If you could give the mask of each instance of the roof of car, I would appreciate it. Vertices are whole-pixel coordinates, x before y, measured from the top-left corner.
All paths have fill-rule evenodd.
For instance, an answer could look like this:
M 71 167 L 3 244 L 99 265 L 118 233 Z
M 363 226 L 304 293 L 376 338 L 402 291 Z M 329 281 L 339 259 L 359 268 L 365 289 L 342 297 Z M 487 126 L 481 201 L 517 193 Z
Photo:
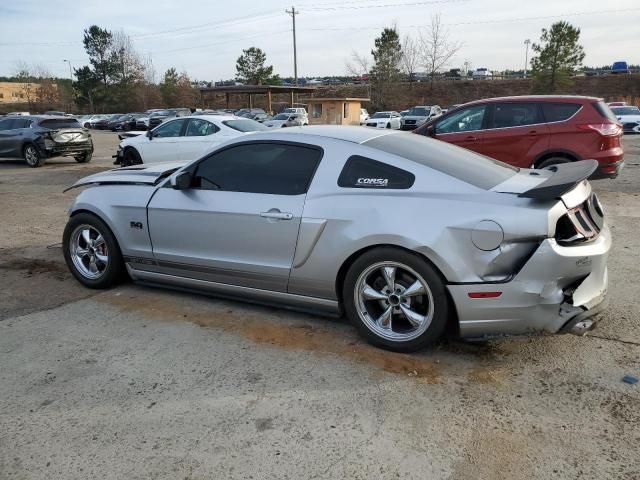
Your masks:
M 275 135 L 280 139 L 284 138 L 294 141 L 302 135 L 330 138 L 360 144 L 377 137 L 392 134 L 402 134 L 401 132 L 393 130 L 385 130 L 373 129 L 357 126 L 343 126 L 320 125 L 316 126 L 310 126 L 292 127 L 275 131 L 264 131 L 252 132 L 251 137 L 252 140 L 262 137 L 274 138 Z
M 479 104 L 487 102 L 496 102 L 503 101 L 507 102 L 520 101 L 547 101 L 551 102 L 554 101 L 558 102 L 569 101 L 593 102 L 602 100 L 601 98 L 588 96 L 566 95 L 525 95 L 521 96 L 511 96 L 488 98 L 471 101 L 463 105 Z

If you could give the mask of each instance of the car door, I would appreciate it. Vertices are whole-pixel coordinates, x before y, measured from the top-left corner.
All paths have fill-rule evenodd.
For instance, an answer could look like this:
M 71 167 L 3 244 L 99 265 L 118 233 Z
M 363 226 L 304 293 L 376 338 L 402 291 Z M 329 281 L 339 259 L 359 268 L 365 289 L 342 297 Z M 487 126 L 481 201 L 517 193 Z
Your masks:
M 543 119 L 541 109 L 538 102 L 501 102 L 492 104 L 484 136 L 483 153 L 490 157 L 518 167 L 529 168 L 539 154 L 547 150 L 549 145 L 549 130 Z
M 22 156 L 21 147 L 23 143 L 25 125 L 29 125 L 31 121 L 18 118 L 7 118 L 0 121 L 0 155 L 4 157 L 18 157 Z
M 484 153 L 483 146 L 484 133 L 483 128 L 485 120 L 487 107 L 486 105 L 473 105 L 459 110 L 449 115 L 445 116 L 434 124 L 433 133 L 434 138 L 480 153 Z M 429 132 L 429 128 L 425 131 Z
M 188 118 L 184 136 L 179 138 L 180 146 L 180 160 L 192 161 L 199 158 L 216 145 L 227 139 L 221 132 L 220 128 L 213 123 L 201 118 Z
M 252 142 L 233 146 L 216 152 L 189 168 L 192 173 L 192 184 L 186 189 L 160 188 L 148 204 L 148 221 L 154 256 L 162 273 L 234 285 L 286 292 L 307 190 L 322 154 L 320 149 L 308 145 L 272 142 Z
M 187 120 L 182 118 L 178 118 L 163 123 L 151 131 L 149 133 L 145 140 L 136 145 L 139 150 L 143 163 L 154 163 L 181 160 L 181 140 Z

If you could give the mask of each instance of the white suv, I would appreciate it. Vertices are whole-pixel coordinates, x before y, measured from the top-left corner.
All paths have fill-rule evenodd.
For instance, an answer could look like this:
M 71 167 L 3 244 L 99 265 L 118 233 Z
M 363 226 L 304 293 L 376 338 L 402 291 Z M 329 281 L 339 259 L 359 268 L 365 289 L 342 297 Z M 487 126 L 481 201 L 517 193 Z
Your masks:
M 293 107 L 289 108 L 285 108 L 281 113 L 285 114 L 294 115 L 299 115 L 303 117 L 303 125 L 308 125 L 309 123 L 308 114 L 305 108 Z

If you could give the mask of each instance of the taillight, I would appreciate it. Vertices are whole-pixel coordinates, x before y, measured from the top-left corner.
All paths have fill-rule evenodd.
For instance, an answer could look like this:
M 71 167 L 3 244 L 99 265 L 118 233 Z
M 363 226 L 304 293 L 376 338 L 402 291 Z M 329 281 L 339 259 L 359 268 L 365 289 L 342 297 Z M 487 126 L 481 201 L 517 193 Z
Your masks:
M 577 128 L 583 130 L 592 130 L 598 132 L 601 136 L 614 137 L 618 136 L 622 134 L 622 127 L 620 124 L 612 123 L 601 123 L 599 124 L 581 124 L 577 125 Z

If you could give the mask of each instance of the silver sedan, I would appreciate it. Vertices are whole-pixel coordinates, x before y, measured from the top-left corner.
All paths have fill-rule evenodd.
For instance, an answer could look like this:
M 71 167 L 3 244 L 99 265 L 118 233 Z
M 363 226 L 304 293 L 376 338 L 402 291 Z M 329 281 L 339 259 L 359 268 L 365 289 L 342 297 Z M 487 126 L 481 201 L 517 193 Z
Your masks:
M 258 132 L 231 140 L 194 162 L 145 165 L 99 173 L 78 181 L 73 187 L 86 186 L 72 205 L 63 239 L 65 260 L 74 276 L 88 288 L 108 288 L 127 275 L 134 281 L 337 315 L 345 314 L 371 343 L 398 351 L 414 351 L 438 339 L 448 328 L 466 338 L 545 332 L 584 331 L 592 326 L 595 314 L 603 308 L 607 284 L 607 259 L 612 241 L 601 206 L 586 179 L 597 166 L 592 160 L 559 165 L 547 170 L 517 169 L 452 145 L 408 133 L 352 127 L 321 126 Z

